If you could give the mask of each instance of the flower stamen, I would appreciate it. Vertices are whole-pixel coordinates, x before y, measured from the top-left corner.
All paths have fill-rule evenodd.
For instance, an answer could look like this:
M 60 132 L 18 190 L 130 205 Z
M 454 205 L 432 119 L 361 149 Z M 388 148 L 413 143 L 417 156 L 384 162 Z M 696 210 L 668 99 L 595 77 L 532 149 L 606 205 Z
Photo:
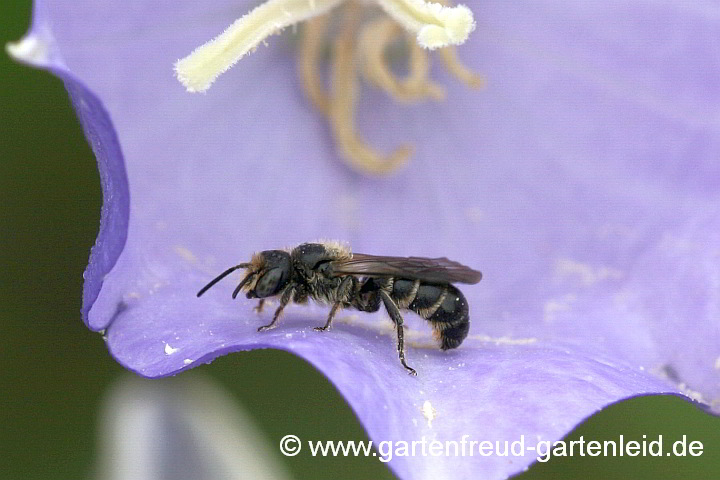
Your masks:
M 429 58 L 415 41 L 406 42 L 410 51 L 408 60 L 409 72 L 405 79 L 399 79 L 392 71 L 384 58 L 386 50 L 393 40 L 400 36 L 406 37 L 405 33 L 399 25 L 388 18 L 380 18 L 367 25 L 363 30 L 360 37 L 359 49 L 365 56 L 363 64 L 363 73 L 366 79 L 389 94 L 395 99 L 401 102 L 410 102 L 426 98 L 440 100 L 444 99 L 444 88 L 426 79 L 430 69 Z
M 412 146 L 402 146 L 398 148 L 387 157 L 383 157 L 357 137 L 355 132 L 354 115 L 357 86 L 355 68 L 353 59 L 355 50 L 354 45 L 355 22 L 354 8 L 349 6 L 346 16 L 347 21 L 340 35 L 333 43 L 332 77 L 331 75 L 332 95 L 328 115 L 335 138 L 343 154 L 343 157 L 351 167 L 363 173 L 374 175 L 383 175 L 396 170 L 404 165 L 408 160 L 412 152 Z
M 444 88 L 429 79 L 430 62 L 427 50 L 438 49 L 448 71 L 473 89 L 484 85 L 484 79 L 467 68 L 459 61 L 453 46 L 463 43 L 475 27 L 472 12 L 465 6 L 447 7 L 444 0 L 428 3 L 423 0 L 373 0 L 387 15 L 378 15 L 379 11 L 363 16 L 367 2 L 352 0 L 269 0 L 234 22 L 222 33 L 175 64 L 176 75 L 189 92 L 206 91 L 217 77 L 271 35 L 290 25 L 306 20 L 299 48 L 299 72 L 304 90 L 312 103 L 328 120 L 334 138 L 342 156 L 350 167 L 364 174 L 381 175 L 391 173 L 406 164 L 413 150 L 411 145 L 402 145 L 388 155 L 380 154 L 361 139 L 355 126 L 354 115 L 358 92 L 357 77 L 360 72 L 365 79 L 390 95 L 394 100 L 405 103 L 427 99 L 439 101 L 445 97 Z M 391 46 L 400 43 L 404 45 L 403 56 L 407 56 L 407 73 L 403 78 L 394 72 L 387 54 Z M 331 9 L 344 1 L 346 5 L 341 23 L 331 27 Z M 331 54 L 329 88 L 323 79 L 321 64 L 327 50 Z
M 438 51 L 442 60 L 449 72 L 459 80 L 464 83 L 469 87 L 475 89 L 480 89 L 484 87 L 486 83 L 485 77 L 474 72 L 461 63 L 457 56 L 456 48 L 449 46 Z
M 225 31 L 213 39 L 197 48 L 188 56 L 176 62 L 175 67 L 176 76 L 189 92 L 202 92 L 207 90 L 220 74 L 225 72 L 246 54 L 252 51 L 268 37 L 279 32 L 286 27 L 325 13 L 343 0 L 268 0 L 231 24 Z
M 328 115 L 329 107 L 329 100 L 327 92 L 319 75 L 320 71 L 319 65 L 325 44 L 325 35 L 327 31 L 329 19 L 330 15 L 325 15 L 311 19 L 304 24 L 303 38 L 300 43 L 299 62 L 299 72 L 306 94 L 316 108 L 323 114 Z
M 434 49 L 451 45 L 459 45 L 465 42 L 469 35 L 476 28 L 472 13 L 469 8 L 463 5 L 452 7 L 446 6 L 441 3 L 429 3 L 422 0 L 376 0 L 383 10 L 407 30 L 416 33 L 418 42 L 423 48 Z

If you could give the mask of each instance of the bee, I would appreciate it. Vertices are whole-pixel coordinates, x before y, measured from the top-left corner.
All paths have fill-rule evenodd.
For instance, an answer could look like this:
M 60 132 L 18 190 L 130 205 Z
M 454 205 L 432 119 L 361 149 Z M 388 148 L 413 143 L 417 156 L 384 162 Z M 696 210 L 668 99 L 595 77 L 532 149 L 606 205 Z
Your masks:
M 412 376 L 418 373 L 406 363 L 405 356 L 402 310 L 411 310 L 430 323 L 442 350 L 457 348 L 467 336 L 469 329 L 469 307 L 465 297 L 453 284 L 457 283 L 474 284 L 481 280 L 482 273 L 446 258 L 401 257 L 379 256 L 351 252 L 349 248 L 333 242 L 319 243 L 304 243 L 290 250 L 268 250 L 255 253 L 249 262 L 231 267 L 212 280 L 197 293 L 198 298 L 224 278 L 238 269 L 246 269 L 246 274 L 232 293 L 233 300 L 244 289 L 247 298 L 258 298 L 259 302 L 255 310 L 261 312 L 266 298 L 280 296 L 280 303 L 270 323 L 258 328 L 260 332 L 275 328 L 284 308 L 290 303 L 306 304 L 311 299 L 318 303 L 331 306 L 326 323 L 314 330 L 327 331 L 339 309 L 351 308 L 365 312 L 377 312 L 382 304 L 396 327 L 398 353 L 401 364 Z

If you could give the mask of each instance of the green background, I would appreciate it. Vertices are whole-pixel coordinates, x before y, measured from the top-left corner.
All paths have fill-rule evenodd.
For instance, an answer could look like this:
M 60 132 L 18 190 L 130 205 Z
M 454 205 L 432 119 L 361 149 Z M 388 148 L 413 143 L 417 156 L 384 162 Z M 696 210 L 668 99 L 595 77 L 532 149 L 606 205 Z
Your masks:
M 98 228 L 101 194 L 94 156 L 86 143 L 61 82 L 49 74 L 16 64 L 2 53 L 0 63 L 0 301 L 0 478 L 51 479 L 92 478 L 98 451 L 96 428 L 101 396 L 115 380 L 127 373 L 109 357 L 101 337 L 85 329 L 79 314 L 82 286 L 82 274 Z M 699 457 L 556 458 L 545 464 L 536 464 L 520 477 L 524 480 L 558 478 L 720 478 L 720 418 L 709 416 L 692 405 L 673 397 L 646 397 L 614 405 L 574 430 L 568 439 L 616 440 L 620 434 L 637 441 L 663 434 L 666 443 L 684 436 L 704 442 L 704 454 Z M 363 440 L 367 437 L 346 403 L 322 376 L 301 360 L 283 352 L 259 351 L 230 355 L 198 369 L 220 381 L 253 416 L 274 447 L 282 436 L 291 432 L 303 439 Z M 376 458 L 314 458 L 305 452 L 293 458 L 281 457 L 295 478 L 335 479 L 395 478 Z M 0 43 L 20 39 L 30 22 L 31 0 L 6 0 L 0 4 Z

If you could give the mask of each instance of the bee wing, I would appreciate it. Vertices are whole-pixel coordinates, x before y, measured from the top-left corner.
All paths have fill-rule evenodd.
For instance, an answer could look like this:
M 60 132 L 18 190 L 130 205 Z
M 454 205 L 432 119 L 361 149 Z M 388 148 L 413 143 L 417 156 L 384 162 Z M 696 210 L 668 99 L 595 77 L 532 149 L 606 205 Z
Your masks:
M 354 253 L 350 259 L 333 261 L 332 266 L 333 272 L 337 274 L 348 274 L 383 277 L 397 277 L 439 283 L 459 283 L 474 284 L 479 282 L 482 277 L 481 272 L 472 269 L 459 263 L 446 258 L 402 257 L 378 256 Z

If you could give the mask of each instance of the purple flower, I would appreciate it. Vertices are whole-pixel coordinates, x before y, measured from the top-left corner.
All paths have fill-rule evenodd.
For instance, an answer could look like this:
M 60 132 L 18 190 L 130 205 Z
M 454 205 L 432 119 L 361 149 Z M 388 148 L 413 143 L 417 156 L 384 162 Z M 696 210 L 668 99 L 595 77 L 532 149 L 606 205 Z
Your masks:
M 223 75 L 205 95 L 191 95 L 173 78 L 172 63 L 209 39 L 250 8 L 250 2 L 116 2 L 95 0 L 68 2 L 37 1 L 31 32 L 9 50 L 18 58 L 63 78 L 98 161 L 105 197 L 100 233 L 86 272 L 83 314 L 89 329 L 104 331 L 111 354 L 125 367 L 147 377 L 169 376 L 232 351 L 271 347 L 288 350 L 310 361 L 339 388 L 374 441 L 478 441 L 556 441 L 581 421 L 612 402 L 646 393 L 682 394 L 720 411 L 720 182 L 719 71 L 713 41 L 720 28 L 717 17 L 684 2 L 471 2 L 477 27 L 458 53 L 466 64 L 487 76 L 488 88 L 477 93 L 437 72 L 446 90 L 445 102 L 400 106 L 379 91 L 363 87 L 355 122 L 370 144 L 389 150 L 400 140 L 415 142 L 415 153 L 408 168 L 381 180 L 353 173 L 339 161 L 329 129 L 305 98 L 295 73 L 294 49 L 279 37 Z M 223 282 L 198 300 L 196 291 L 226 267 L 248 260 L 253 251 L 289 246 L 319 238 L 343 239 L 359 252 L 390 255 L 445 256 L 484 271 L 483 283 L 462 288 L 470 303 L 472 324 L 469 338 L 456 350 L 441 353 L 423 321 L 406 312 L 408 363 L 418 370 L 418 378 L 409 377 L 397 360 L 393 329 L 386 315 L 341 312 L 331 333 L 311 330 L 324 323 L 328 308 L 290 306 L 275 331 L 255 331 L 270 320 L 272 308 L 258 316 L 247 299 L 231 300 L 232 281 Z M 537 455 L 530 451 L 523 457 L 395 456 L 388 464 L 402 478 L 422 479 L 450 473 L 457 478 L 503 478 L 524 469 Z

